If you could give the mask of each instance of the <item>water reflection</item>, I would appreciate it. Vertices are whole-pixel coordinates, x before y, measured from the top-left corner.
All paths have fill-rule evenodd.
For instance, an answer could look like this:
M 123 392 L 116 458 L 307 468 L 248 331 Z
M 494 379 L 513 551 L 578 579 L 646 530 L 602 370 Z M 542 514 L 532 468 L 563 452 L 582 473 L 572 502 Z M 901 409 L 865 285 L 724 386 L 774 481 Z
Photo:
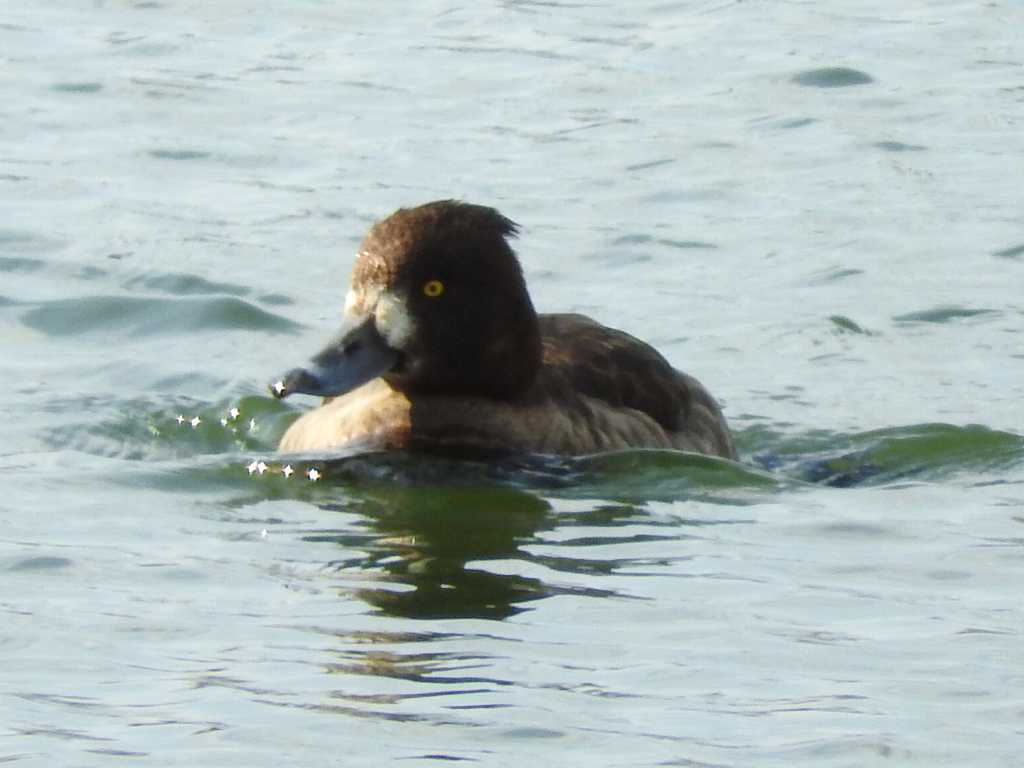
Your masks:
M 372 536 L 361 544 L 366 555 L 358 562 L 334 562 L 337 569 L 375 569 L 384 576 L 377 584 L 355 590 L 359 597 L 387 614 L 411 618 L 505 618 L 523 609 L 521 604 L 552 595 L 558 590 L 534 578 L 496 573 L 473 567 L 472 563 L 487 560 L 520 560 L 527 557 L 521 546 L 534 538 L 538 531 L 553 526 L 550 503 L 530 491 L 502 487 L 380 488 L 367 492 L 363 498 L 343 510 L 360 514 Z M 351 544 L 345 534 L 311 535 L 307 539 Z
M 690 538 L 701 525 L 739 522 L 735 498 L 718 508 L 722 513 L 718 519 L 693 521 L 676 516 L 662 517 L 650 513 L 647 501 L 696 499 L 712 493 L 727 495 L 740 486 L 764 483 L 764 479 L 730 463 L 670 452 L 634 452 L 577 460 L 481 463 L 389 454 L 348 458 L 325 467 L 327 485 L 345 488 L 346 501 L 339 502 L 328 494 L 314 500 L 321 508 L 356 516 L 358 523 L 345 529 L 311 532 L 302 537 L 309 542 L 334 543 L 355 555 L 329 563 L 348 582 L 364 580 L 352 588 L 356 596 L 388 615 L 414 619 L 463 618 L 502 619 L 527 609 L 530 602 L 556 595 L 629 597 L 616 591 L 565 584 L 576 579 L 543 579 L 522 573 L 543 571 L 576 575 L 609 575 L 638 564 L 637 558 L 620 556 L 633 548 L 615 546 Z M 578 526 L 587 532 L 577 537 L 557 536 L 557 543 L 543 533 Z M 621 553 L 618 557 L 593 556 L 596 551 Z M 637 473 L 643 477 L 646 494 L 637 486 Z M 651 482 L 651 473 L 658 475 L 661 482 Z

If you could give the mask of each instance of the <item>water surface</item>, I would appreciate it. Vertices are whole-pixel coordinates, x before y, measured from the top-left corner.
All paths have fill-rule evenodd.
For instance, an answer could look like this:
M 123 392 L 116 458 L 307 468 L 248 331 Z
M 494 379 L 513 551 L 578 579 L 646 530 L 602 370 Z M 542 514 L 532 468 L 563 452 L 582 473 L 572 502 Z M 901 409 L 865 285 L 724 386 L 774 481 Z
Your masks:
M 374 4 L 126 2 L 15 4 L 0 22 L 5 97 L 0 112 L 0 357 L 8 387 L 1 401 L 0 608 L 0 762 L 21 766 L 427 764 L 669 766 L 1017 765 L 1022 732 L 1024 604 L 1024 302 L 1024 67 L 1019 42 L 1024 13 L 1015 3 L 496 3 L 461 6 L 438 0 L 383 14 Z M 480 464 L 386 454 L 338 458 L 277 456 L 276 440 L 307 403 L 279 403 L 265 393 L 267 378 L 316 349 L 336 325 L 354 250 L 370 222 L 396 208 L 447 196 L 495 205 L 524 228 L 517 246 L 538 308 L 583 312 L 650 341 L 722 399 L 741 448 L 741 464 L 654 450 Z

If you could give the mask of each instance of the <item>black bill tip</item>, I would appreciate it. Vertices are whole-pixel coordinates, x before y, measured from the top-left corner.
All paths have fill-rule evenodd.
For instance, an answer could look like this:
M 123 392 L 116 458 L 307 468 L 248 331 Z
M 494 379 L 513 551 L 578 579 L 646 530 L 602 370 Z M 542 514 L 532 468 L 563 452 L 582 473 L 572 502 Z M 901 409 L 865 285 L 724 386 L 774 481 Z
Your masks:
M 319 377 L 307 369 L 301 368 L 295 368 L 268 385 L 271 393 L 276 399 L 283 399 L 294 393 L 321 394 L 322 388 L 322 383 Z

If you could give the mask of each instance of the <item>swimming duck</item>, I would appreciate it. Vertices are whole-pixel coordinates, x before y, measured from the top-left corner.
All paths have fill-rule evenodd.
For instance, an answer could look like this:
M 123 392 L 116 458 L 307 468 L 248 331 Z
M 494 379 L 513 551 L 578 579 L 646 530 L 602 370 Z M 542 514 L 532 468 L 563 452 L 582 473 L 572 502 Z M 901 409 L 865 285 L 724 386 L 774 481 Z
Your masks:
M 536 314 L 520 266 L 509 242 L 519 227 L 493 208 L 446 200 L 397 211 L 374 225 L 362 243 L 354 265 L 342 330 L 306 368 L 295 368 L 270 385 L 275 397 L 301 393 L 324 397 L 323 404 L 294 421 L 280 442 L 280 451 L 309 453 L 390 448 L 476 455 L 517 453 L 582 454 L 629 448 L 669 448 L 735 459 L 733 440 L 717 403 L 696 379 L 673 368 L 655 349 L 638 339 L 579 314 Z

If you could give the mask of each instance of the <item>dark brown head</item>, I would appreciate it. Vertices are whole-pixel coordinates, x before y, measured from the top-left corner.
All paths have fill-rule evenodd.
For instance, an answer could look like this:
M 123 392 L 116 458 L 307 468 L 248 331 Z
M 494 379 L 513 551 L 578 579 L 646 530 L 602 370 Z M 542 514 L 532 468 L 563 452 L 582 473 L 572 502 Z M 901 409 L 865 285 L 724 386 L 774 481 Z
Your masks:
M 516 225 L 492 208 L 447 200 L 398 211 L 373 226 L 360 247 L 345 304 L 345 326 L 339 336 L 314 359 L 312 368 L 294 370 L 271 388 L 280 397 L 297 391 L 326 396 L 342 394 L 380 375 L 402 392 L 514 399 L 531 385 L 542 361 L 538 321 L 519 264 L 507 240 L 516 234 Z

